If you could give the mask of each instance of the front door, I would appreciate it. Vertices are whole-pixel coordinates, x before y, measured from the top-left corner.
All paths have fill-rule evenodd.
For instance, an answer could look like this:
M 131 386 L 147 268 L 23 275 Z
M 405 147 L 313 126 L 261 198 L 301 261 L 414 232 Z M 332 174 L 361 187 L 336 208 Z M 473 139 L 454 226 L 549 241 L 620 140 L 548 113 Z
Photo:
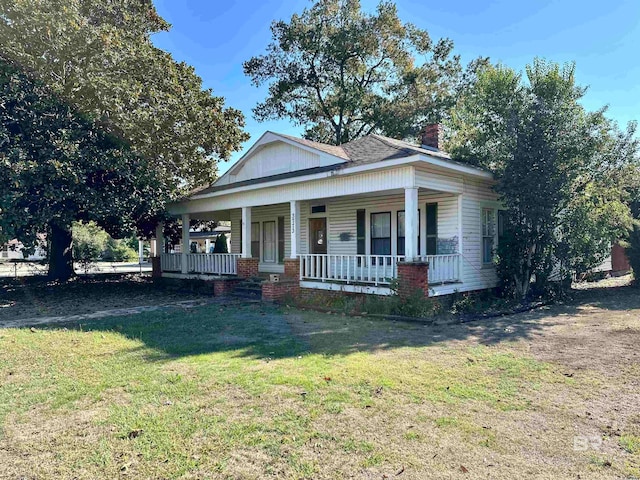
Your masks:
M 327 254 L 327 237 L 326 218 L 313 218 L 309 220 L 310 243 L 311 241 L 310 249 L 312 254 Z

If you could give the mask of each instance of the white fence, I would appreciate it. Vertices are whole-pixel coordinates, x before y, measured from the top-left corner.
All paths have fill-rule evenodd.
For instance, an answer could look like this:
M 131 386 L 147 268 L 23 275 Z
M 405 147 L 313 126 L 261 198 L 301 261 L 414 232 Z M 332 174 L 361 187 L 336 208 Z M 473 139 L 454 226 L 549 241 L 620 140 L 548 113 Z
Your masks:
M 337 281 L 351 283 L 372 283 L 376 285 L 388 285 L 392 279 L 397 277 L 397 263 L 404 258 L 400 256 L 374 255 L 339 255 L 305 254 L 300 256 L 300 274 L 302 280 Z
M 460 281 L 461 277 L 460 272 L 460 254 L 449 254 L 447 255 L 433 255 L 421 257 L 421 261 L 427 261 L 429 264 L 428 279 L 430 284 L 450 283 Z
M 224 275 L 233 275 L 237 274 L 237 259 L 242 255 L 238 254 L 221 253 L 207 254 L 199 254 L 187 254 L 187 273 Z M 161 268 L 163 272 L 182 272 L 182 254 L 169 254 L 165 253 L 161 255 Z
M 161 255 L 161 270 L 164 272 L 181 272 L 181 254 L 163 253 Z
M 300 256 L 300 280 L 324 281 L 333 281 L 351 283 L 368 283 L 376 285 L 389 285 L 392 279 L 397 278 L 397 263 L 404 260 L 404 256 L 358 255 L 340 255 L 304 254 Z M 429 284 L 435 284 L 460 281 L 460 255 L 455 253 L 450 255 L 441 255 L 423 256 L 420 260 L 429 262 Z

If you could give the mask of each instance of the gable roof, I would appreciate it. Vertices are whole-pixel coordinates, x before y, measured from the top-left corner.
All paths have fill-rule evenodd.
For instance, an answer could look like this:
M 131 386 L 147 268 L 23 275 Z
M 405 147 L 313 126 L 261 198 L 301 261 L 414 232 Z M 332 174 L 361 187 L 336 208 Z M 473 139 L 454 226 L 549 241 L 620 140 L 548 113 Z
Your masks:
M 345 160 L 344 162 L 326 166 L 303 169 L 280 174 L 250 179 L 224 184 L 212 185 L 194 192 L 190 195 L 201 195 L 218 191 L 277 180 L 302 176 L 361 165 L 369 164 L 419 155 L 425 155 L 441 161 L 444 165 L 461 166 L 486 174 L 486 170 L 463 162 L 452 160 L 448 153 L 430 147 L 418 146 L 408 142 L 376 134 L 370 134 L 339 146 L 330 145 L 274 132 L 266 132 L 251 148 L 229 171 L 236 169 L 248 157 L 250 152 L 269 134 L 275 137 L 280 137 L 288 143 L 294 143 L 304 147 L 314 149 Z
M 336 146 L 313 141 L 284 134 L 276 133 L 276 135 L 286 138 L 294 142 L 329 154 L 343 159 L 345 160 L 349 160 L 349 157 L 342 146 Z

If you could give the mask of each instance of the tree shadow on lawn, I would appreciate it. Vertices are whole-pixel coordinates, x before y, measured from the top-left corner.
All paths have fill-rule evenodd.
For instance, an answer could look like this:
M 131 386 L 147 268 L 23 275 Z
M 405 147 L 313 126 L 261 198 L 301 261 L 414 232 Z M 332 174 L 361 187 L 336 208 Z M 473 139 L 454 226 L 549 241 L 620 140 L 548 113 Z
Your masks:
M 634 288 L 618 287 L 577 292 L 573 301 L 567 304 L 541 308 L 528 312 L 455 324 L 433 325 L 418 322 L 402 322 L 362 316 L 351 316 L 304 311 L 265 304 L 230 303 L 209 305 L 190 309 L 176 308 L 127 316 L 48 325 L 39 328 L 54 330 L 63 328 L 114 332 L 141 342 L 150 349 L 146 355 L 151 361 L 219 352 L 234 352 L 239 356 L 259 358 L 282 358 L 306 354 L 345 355 L 357 352 L 386 350 L 407 347 L 421 347 L 448 342 L 468 341 L 484 345 L 531 339 L 544 334 L 544 330 L 563 322 L 563 318 L 582 314 L 586 308 L 593 307 L 608 310 L 626 310 L 640 308 L 640 296 Z
M 303 311 L 263 304 L 219 304 L 187 309 L 175 308 L 123 317 L 111 317 L 83 322 L 63 323 L 41 327 L 49 330 L 70 329 L 76 330 L 113 332 L 143 343 L 150 350 L 143 355 L 149 360 L 162 360 L 220 352 L 234 352 L 238 356 L 257 358 L 283 358 L 307 354 L 344 355 L 359 352 L 388 350 L 406 347 L 422 347 L 444 343 L 469 341 L 483 345 L 531 339 L 544 334 L 545 330 L 563 321 L 562 317 L 580 314 L 583 303 L 558 305 L 519 314 L 479 320 L 460 324 L 432 325 L 416 322 L 401 322 L 363 316 L 359 317 Z M 589 302 L 601 308 L 640 308 L 640 298 L 631 291 Z

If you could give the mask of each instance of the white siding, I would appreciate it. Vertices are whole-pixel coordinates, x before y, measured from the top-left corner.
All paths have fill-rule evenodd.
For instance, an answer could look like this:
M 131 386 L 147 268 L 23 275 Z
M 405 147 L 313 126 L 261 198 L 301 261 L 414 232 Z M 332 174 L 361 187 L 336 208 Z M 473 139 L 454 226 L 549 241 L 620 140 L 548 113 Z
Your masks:
M 241 233 L 242 213 L 242 209 L 235 209 L 230 211 L 231 223 L 231 253 L 241 253 Z
M 464 183 L 462 174 L 446 170 L 435 166 L 426 165 L 417 167 L 415 173 L 415 184 L 419 187 L 432 190 L 446 192 L 462 193 L 464 189 Z
M 222 191 L 215 195 L 207 198 L 194 199 L 169 205 L 169 210 L 174 215 L 189 213 L 212 212 L 237 208 L 244 206 L 260 206 L 266 203 L 273 204 L 288 202 L 292 200 L 327 199 L 349 195 L 366 194 L 374 192 L 383 192 L 396 189 L 401 189 L 414 184 L 414 169 L 410 166 L 398 166 L 400 167 L 349 174 L 345 174 L 341 171 L 325 173 L 312 180 L 301 177 L 298 182 L 268 187 L 263 187 L 259 185 L 226 191 Z
M 229 175 L 230 183 L 251 179 L 280 174 L 290 172 L 296 170 L 301 170 L 320 166 L 320 155 L 280 142 L 276 142 L 264 146 L 244 162 L 241 168 L 234 174 Z
M 309 253 L 308 223 L 310 217 L 326 217 L 328 226 L 328 253 L 334 255 L 357 255 L 357 209 L 366 209 L 366 232 L 367 236 L 366 253 L 370 253 L 369 229 L 370 215 L 377 212 L 391 212 L 392 232 L 392 255 L 397 253 L 397 212 L 404 210 L 404 193 L 377 196 L 343 197 L 333 199 L 301 202 L 300 228 L 301 238 L 300 253 Z M 438 203 L 438 238 L 443 239 L 451 239 L 458 236 L 457 201 L 456 195 L 420 191 L 419 195 L 421 242 L 421 252 L 425 252 L 426 238 L 425 203 Z M 312 205 L 326 205 L 326 213 L 318 214 L 310 214 Z M 348 239 L 341 240 L 341 234 L 347 234 Z
M 462 214 L 463 244 L 462 255 L 463 269 L 462 267 L 464 288 L 459 291 L 468 291 L 496 287 L 497 281 L 495 267 L 487 267 L 482 265 L 482 247 L 481 214 L 482 208 L 498 208 L 497 196 L 492 190 L 490 184 L 467 181 L 462 199 Z

